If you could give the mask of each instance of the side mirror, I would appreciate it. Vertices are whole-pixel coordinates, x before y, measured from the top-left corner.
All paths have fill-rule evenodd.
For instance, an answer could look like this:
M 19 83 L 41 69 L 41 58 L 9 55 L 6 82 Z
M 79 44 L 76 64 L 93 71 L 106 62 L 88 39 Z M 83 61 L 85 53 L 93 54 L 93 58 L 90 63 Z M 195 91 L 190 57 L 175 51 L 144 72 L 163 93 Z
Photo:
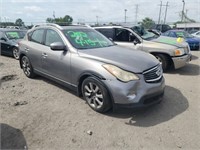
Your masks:
M 113 42 L 113 39 L 111 38 L 108 39 Z
M 138 44 L 138 41 L 137 40 L 133 40 L 133 44 L 136 45 Z
M 55 51 L 61 51 L 66 50 L 66 46 L 61 42 L 55 42 L 50 44 L 50 48 Z
M 7 42 L 6 41 L 8 40 L 6 38 L 2 37 L 0 40 Z

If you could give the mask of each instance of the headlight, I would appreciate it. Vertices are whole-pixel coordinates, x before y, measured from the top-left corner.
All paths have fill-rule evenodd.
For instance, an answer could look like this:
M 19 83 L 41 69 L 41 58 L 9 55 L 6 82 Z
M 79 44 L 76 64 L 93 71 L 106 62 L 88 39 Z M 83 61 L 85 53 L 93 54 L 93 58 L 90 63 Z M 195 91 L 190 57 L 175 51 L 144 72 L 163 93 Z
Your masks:
M 175 56 L 180 56 L 184 54 L 184 52 L 185 54 L 184 49 L 175 49 L 174 52 Z
M 132 80 L 139 80 L 139 77 L 133 73 L 120 69 L 120 68 L 110 64 L 104 64 L 103 67 L 114 76 L 118 79 L 124 82 L 128 82 Z

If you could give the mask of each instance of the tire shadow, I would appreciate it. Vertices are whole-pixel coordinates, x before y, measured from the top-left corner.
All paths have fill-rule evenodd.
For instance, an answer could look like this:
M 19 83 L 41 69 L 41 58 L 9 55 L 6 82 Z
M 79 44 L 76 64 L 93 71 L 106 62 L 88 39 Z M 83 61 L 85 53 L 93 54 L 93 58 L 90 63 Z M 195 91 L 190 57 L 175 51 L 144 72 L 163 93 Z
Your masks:
M 109 112 L 107 115 L 111 117 L 122 118 L 129 118 L 129 120 L 125 122 L 125 124 L 134 126 L 147 127 L 154 126 L 161 123 L 168 121 L 187 110 L 189 106 L 188 100 L 184 96 L 179 90 L 169 86 L 166 86 L 165 93 L 163 99 L 163 101 L 159 104 L 157 104 L 146 109 L 138 110 L 125 109 L 121 109 L 115 112 Z
M 12 127 L 6 124 L 2 123 L 0 123 L 0 127 L 1 139 L 1 145 L 0 149 L 17 149 L 24 150 L 22 149 L 26 150 L 28 149 L 26 141 L 22 132 L 18 129 Z
M 165 73 L 168 74 L 178 74 L 188 76 L 188 75 L 192 76 L 196 76 L 200 75 L 200 66 L 199 65 L 191 64 L 187 64 L 187 65 L 179 69 L 175 70 L 170 70 L 167 72 Z

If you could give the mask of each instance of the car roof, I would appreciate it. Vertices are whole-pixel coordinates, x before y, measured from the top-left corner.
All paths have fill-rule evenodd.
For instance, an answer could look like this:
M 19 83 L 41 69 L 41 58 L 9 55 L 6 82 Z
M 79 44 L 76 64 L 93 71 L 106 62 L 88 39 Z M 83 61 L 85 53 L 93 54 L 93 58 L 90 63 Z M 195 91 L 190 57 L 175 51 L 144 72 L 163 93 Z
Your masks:
M 60 30 L 71 29 L 83 29 L 92 28 L 90 26 L 86 25 L 73 25 L 61 26 L 57 24 L 51 23 L 46 23 L 42 24 L 34 25 L 31 29 L 31 30 L 35 30 L 37 27 L 37 29 L 40 28 L 56 28 Z
M 106 29 L 115 28 L 126 28 L 128 27 L 118 26 L 102 26 L 98 27 L 94 27 L 94 29 L 103 29 L 108 28 Z
M 16 29 L 4 28 L 0 28 L 0 31 L 5 31 L 3 32 L 10 31 L 25 31 L 23 30 Z

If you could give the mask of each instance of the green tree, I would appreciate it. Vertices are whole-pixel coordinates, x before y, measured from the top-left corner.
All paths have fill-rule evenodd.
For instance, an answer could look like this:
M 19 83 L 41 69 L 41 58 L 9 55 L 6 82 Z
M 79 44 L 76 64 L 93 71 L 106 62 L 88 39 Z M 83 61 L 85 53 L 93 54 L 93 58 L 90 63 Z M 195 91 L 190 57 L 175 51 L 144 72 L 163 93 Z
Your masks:
M 15 24 L 17 26 L 24 26 L 24 23 L 21 18 L 17 18 L 19 19 L 16 19 Z
M 63 16 L 65 17 L 54 18 L 56 19 L 51 18 L 47 18 L 46 21 L 46 22 L 51 23 L 56 23 L 60 25 L 67 25 L 72 24 L 73 20 L 73 18 L 71 16 L 67 15 Z
M 154 25 L 155 25 L 155 22 L 150 18 L 146 17 L 146 18 L 142 20 L 143 21 L 138 23 L 142 25 L 141 26 L 145 28 L 145 29 L 149 29 L 150 28 Z
M 55 20 L 52 18 L 47 18 L 46 21 L 48 23 L 53 23 Z

